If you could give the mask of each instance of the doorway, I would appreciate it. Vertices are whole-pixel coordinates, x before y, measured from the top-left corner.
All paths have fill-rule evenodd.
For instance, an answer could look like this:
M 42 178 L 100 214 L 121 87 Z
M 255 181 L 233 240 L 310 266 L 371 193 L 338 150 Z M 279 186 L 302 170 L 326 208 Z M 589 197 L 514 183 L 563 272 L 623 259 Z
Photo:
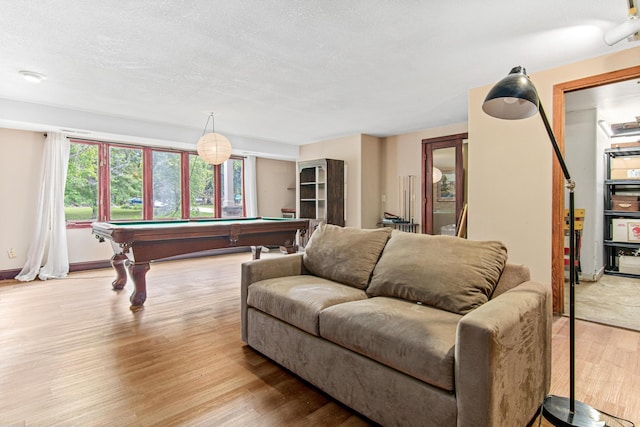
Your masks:
M 565 93 L 565 152 L 568 166 L 577 184 L 575 192 L 577 206 L 586 212 L 582 229 L 578 231 L 580 246 L 580 268 L 579 283 L 575 288 L 577 318 L 640 331 L 640 276 L 628 274 L 635 271 L 633 262 L 640 259 L 633 256 L 640 248 L 637 241 L 628 241 L 627 225 L 640 219 L 639 203 L 640 180 L 622 180 L 625 169 L 616 169 L 618 165 L 629 166 L 640 161 L 638 143 L 640 132 L 636 118 L 640 113 L 640 85 L 637 78 Z M 567 302 L 569 289 L 565 281 L 565 300 Z M 614 198 L 625 198 L 625 202 L 613 203 Z M 564 312 L 568 312 L 568 304 L 565 303 Z M 615 223 L 617 231 L 611 228 Z
M 565 304 L 564 291 L 564 252 L 564 208 L 565 204 L 564 181 L 562 173 L 558 164 L 554 162 L 553 176 L 552 227 L 552 271 L 553 293 L 553 308 L 555 313 L 563 313 Z M 560 84 L 554 86 L 553 127 L 561 150 L 565 151 L 566 132 L 566 95 L 573 92 L 640 78 L 640 66 L 638 66 Z M 592 216 L 592 220 L 599 221 L 603 224 L 603 210 L 592 206 L 592 212 L 585 213 Z M 602 243 L 602 233 L 598 239 Z
M 465 228 L 465 206 L 467 198 L 465 193 L 466 167 L 465 161 L 466 157 L 463 142 L 467 140 L 469 134 L 465 133 L 422 140 L 422 201 L 423 205 L 422 214 L 423 232 L 427 234 L 462 235 Z

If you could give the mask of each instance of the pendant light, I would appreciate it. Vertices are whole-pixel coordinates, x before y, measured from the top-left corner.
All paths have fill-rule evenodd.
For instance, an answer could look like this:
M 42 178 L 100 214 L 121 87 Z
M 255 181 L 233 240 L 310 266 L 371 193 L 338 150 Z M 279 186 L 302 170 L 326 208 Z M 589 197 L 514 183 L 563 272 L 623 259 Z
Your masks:
M 199 140 L 197 144 L 197 151 L 199 156 L 208 164 L 218 165 L 230 158 L 232 149 L 230 142 L 226 137 L 218 133 L 215 133 L 213 112 L 211 113 L 206 122 L 202 137 Z M 206 130 L 210 119 L 211 120 L 212 126 L 212 132 L 206 134 Z

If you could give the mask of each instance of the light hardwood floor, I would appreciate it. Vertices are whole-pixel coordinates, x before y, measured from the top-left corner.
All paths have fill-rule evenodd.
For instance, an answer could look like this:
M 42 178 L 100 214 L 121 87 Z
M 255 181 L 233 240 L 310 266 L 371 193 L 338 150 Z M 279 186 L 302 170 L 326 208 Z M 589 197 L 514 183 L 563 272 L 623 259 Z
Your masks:
M 149 295 L 144 310 L 133 314 L 128 307 L 129 283 L 123 292 L 112 292 L 110 284 L 115 275 L 109 269 L 72 273 L 67 279 L 23 283 L 12 281 L 0 281 L 0 425 L 37 426 L 48 425 L 114 426 L 187 425 L 278 426 L 285 425 L 323 426 L 366 426 L 368 421 L 249 348 L 240 340 L 239 299 L 240 263 L 250 259 L 248 252 L 230 255 L 153 264 L 147 276 Z M 585 322 L 577 322 L 577 398 L 598 408 L 637 422 L 640 416 L 640 333 Z M 553 326 L 552 394 L 568 396 L 568 321 L 558 317 Z

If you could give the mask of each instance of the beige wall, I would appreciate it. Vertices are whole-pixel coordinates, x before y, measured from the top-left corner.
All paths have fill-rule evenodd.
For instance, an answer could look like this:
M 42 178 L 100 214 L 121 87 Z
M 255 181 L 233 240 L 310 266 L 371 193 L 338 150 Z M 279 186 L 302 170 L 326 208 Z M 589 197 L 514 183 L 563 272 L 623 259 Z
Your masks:
M 346 199 L 346 226 L 360 228 L 376 228 L 382 213 L 381 193 L 384 173 L 383 146 L 383 140 L 377 137 L 361 134 L 300 146 L 299 160 L 302 161 L 326 158 L 344 160 L 347 176 L 345 189 Z
M 0 270 L 22 268 L 26 260 L 26 255 L 34 226 L 33 225 L 37 212 L 37 205 L 39 192 L 40 175 L 45 137 L 43 133 L 30 132 L 6 129 L 0 129 L 0 195 L 2 208 L 0 210 Z M 15 259 L 9 259 L 7 251 L 13 248 L 16 255 Z
M 296 174 L 296 162 L 259 158 L 256 161 L 256 174 L 257 212 L 258 216 L 273 217 L 281 217 L 281 208 L 295 208 L 296 204 L 295 196 Z
M 422 140 L 430 138 L 463 133 L 467 132 L 467 123 L 457 124 L 409 133 L 385 138 L 382 150 L 383 165 L 382 188 L 381 200 L 385 200 L 381 205 L 381 212 L 386 211 L 401 215 L 398 196 L 399 190 L 399 180 L 401 176 L 416 175 L 415 198 L 416 202 L 415 221 L 421 223 L 422 213 L 422 192 L 421 184 L 422 168 Z
M 344 160 L 347 177 L 345 189 L 346 195 L 346 226 L 360 228 L 362 223 L 361 220 L 361 160 L 361 135 L 354 135 L 300 146 L 299 157 L 298 161 L 302 161 L 326 158 L 340 160 Z
M 40 188 L 40 178 L 45 139 L 43 133 L 0 128 L 0 194 L 2 198 L 2 209 L 0 209 L 0 270 L 8 270 L 21 269 L 24 265 L 32 236 L 37 213 L 37 206 Z M 109 243 L 99 243 L 88 228 L 67 229 L 67 234 L 70 264 L 109 259 L 113 253 Z M 6 252 L 11 248 L 15 249 L 16 258 L 9 259 Z
M 361 142 L 361 170 L 362 174 L 361 179 L 361 228 L 376 228 L 382 214 L 381 206 L 382 170 L 382 142 L 380 138 L 375 137 L 368 135 L 362 135 Z
M 493 84 L 470 90 L 469 98 L 469 239 L 501 239 L 508 246 L 510 262 L 526 263 L 531 269 L 533 279 L 551 283 L 551 242 L 552 166 L 554 159 L 551 145 L 539 115 L 524 120 L 514 121 L 501 120 L 490 117 L 482 112 L 481 104 Z M 548 116 L 552 120 L 552 98 L 554 85 L 574 80 L 639 65 L 640 47 L 537 73 L 528 72 L 536 86 Z M 509 69 L 496 70 L 496 82 L 509 73 Z

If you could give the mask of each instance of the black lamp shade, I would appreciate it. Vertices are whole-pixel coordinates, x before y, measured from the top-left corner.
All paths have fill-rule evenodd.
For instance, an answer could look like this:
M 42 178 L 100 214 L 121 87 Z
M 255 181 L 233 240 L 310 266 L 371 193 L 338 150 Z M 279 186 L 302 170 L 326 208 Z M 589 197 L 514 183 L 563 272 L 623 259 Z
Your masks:
M 527 118 L 537 114 L 539 107 L 539 98 L 534 85 L 526 74 L 526 70 L 522 67 L 518 66 L 513 68 L 508 75 L 496 84 L 489 92 L 482 106 L 483 111 L 490 116 L 503 119 L 514 120 Z

